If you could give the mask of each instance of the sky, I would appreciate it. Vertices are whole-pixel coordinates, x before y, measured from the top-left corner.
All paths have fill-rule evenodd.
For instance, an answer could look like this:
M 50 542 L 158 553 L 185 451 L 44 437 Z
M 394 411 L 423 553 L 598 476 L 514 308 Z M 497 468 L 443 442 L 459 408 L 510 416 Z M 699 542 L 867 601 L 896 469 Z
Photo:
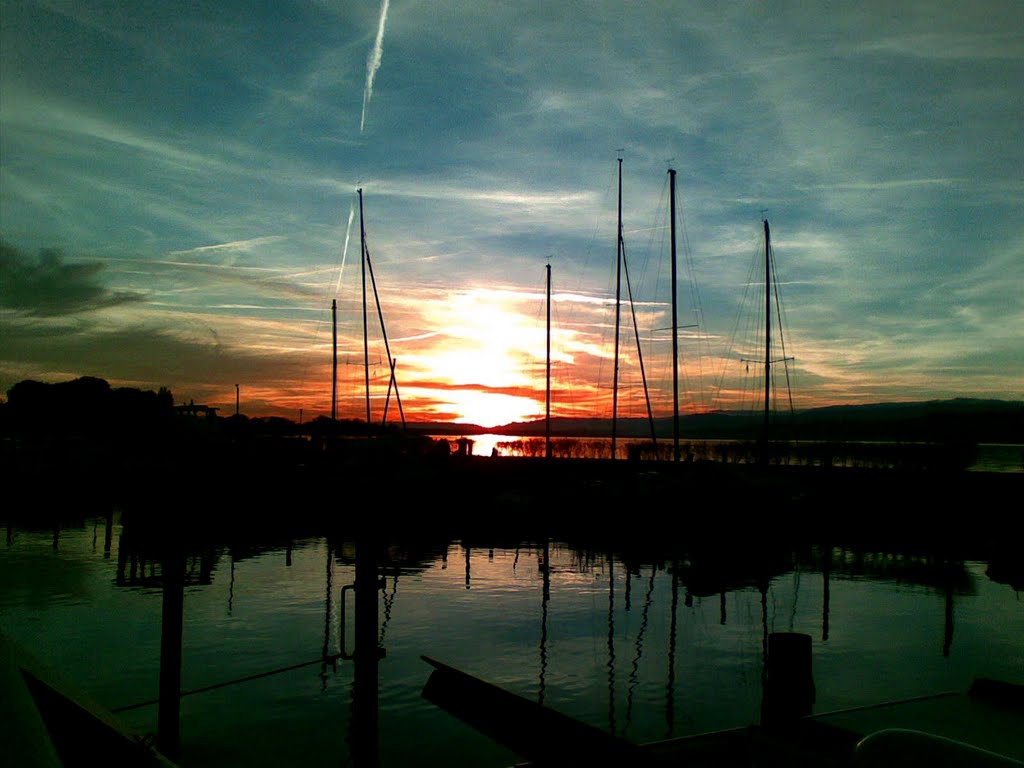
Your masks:
M 672 413 L 672 313 L 668 168 L 676 169 L 680 406 L 683 412 L 756 406 L 763 394 L 764 224 L 770 221 L 775 283 L 771 358 L 778 404 L 795 407 L 973 397 L 1024 400 L 1024 6 L 1017 0 L 966 2 L 518 2 L 358 0 L 265 3 L 47 0 L 0 0 L 0 392 L 25 379 L 60 381 L 87 375 L 142 389 L 170 388 L 176 398 L 249 414 L 308 419 L 332 413 L 332 300 L 337 300 L 338 417 L 365 419 L 369 370 L 371 420 L 399 415 L 379 317 L 383 318 L 402 410 L 408 419 L 501 424 L 545 415 L 547 347 L 546 264 L 551 266 L 551 410 L 553 416 L 609 416 L 616 391 L 620 418 L 646 415 L 644 379 L 655 417 Z M 359 190 L 369 262 L 365 357 Z M 624 267 L 617 270 L 618 161 L 621 157 Z

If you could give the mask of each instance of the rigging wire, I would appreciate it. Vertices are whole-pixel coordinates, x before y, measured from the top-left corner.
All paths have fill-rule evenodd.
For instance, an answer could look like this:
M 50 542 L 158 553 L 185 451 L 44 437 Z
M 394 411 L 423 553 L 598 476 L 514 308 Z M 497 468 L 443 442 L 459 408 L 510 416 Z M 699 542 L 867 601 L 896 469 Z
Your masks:
M 763 328 L 753 319 L 760 317 L 758 307 L 762 301 L 760 291 L 755 291 L 755 298 L 751 300 L 750 295 L 757 282 L 757 274 L 759 270 L 757 255 L 749 263 L 742 296 L 738 304 L 726 346 L 726 352 L 720 370 L 711 405 L 712 409 L 720 409 L 731 405 L 735 391 L 735 385 L 726 381 L 737 361 L 747 363 L 747 374 L 749 374 L 749 360 L 745 357 L 734 358 L 738 338 L 750 339 L 753 335 L 755 344 L 759 345 Z M 741 410 L 748 402 L 749 376 L 745 375 L 741 382 L 743 386 L 739 393 L 739 403 Z M 723 402 L 725 388 L 728 384 L 730 403 Z M 754 249 L 756 254 L 758 246 L 755 242 Z
M 394 385 L 395 398 L 399 411 L 403 428 L 405 428 L 405 417 L 395 372 L 395 358 L 392 356 L 385 326 L 382 308 L 376 282 L 368 245 L 367 243 L 364 249 L 366 261 L 370 276 L 379 322 L 389 366 L 390 375 L 388 393 L 390 399 L 391 385 Z M 386 423 L 387 402 L 384 411 L 384 418 Z
M 696 341 L 697 374 L 698 378 L 695 390 L 697 394 L 697 405 L 702 411 L 705 407 L 704 366 L 705 360 L 701 349 L 710 356 L 709 342 L 704 325 L 705 317 L 701 293 L 688 232 L 683 214 L 684 207 L 681 192 L 677 189 L 677 235 L 683 246 L 684 268 L 690 293 L 690 302 L 695 315 Z M 684 366 L 683 370 L 685 391 L 691 391 L 688 372 Z
M 325 661 L 333 662 L 340 658 L 340 654 L 332 654 L 326 658 L 322 656 L 313 660 L 301 662 L 258 673 L 248 675 L 230 680 L 180 692 L 179 697 L 189 696 L 207 692 L 288 672 L 315 665 L 322 665 Z M 109 710 L 114 713 L 130 711 L 160 704 L 160 699 L 151 699 L 133 704 L 117 707 Z
M 318 343 L 327 312 L 327 298 L 337 299 L 341 293 L 343 272 L 346 262 L 355 208 L 354 200 L 350 200 L 350 208 L 347 221 L 344 241 L 340 253 L 333 296 L 329 293 L 319 314 L 313 333 L 313 342 L 312 349 L 308 350 L 302 365 L 301 380 L 304 390 L 309 381 L 309 375 L 314 355 L 318 348 Z M 329 415 L 337 404 L 329 403 L 326 411 Z
M 556 341 L 561 334 L 556 334 L 556 329 L 565 328 L 569 325 L 563 316 L 560 302 L 552 300 L 552 375 L 552 409 L 554 418 L 554 406 L 556 402 L 556 391 L 558 395 L 558 400 L 565 398 L 568 402 L 570 413 L 577 413 L 579 409 L 579 401 L 576 387 L 562 379 L 566 371 L 570 376 L 574 366 L 563 366 L 558 363 L 558 354 L 556 354 Z M 549 262 L 552 266 L 553 299 L 557 292 L 554 288 L 555 276 L 554 277 L 555 255 L 549 255 Z
M 602 214 L 595 223 L 590 245 L 585 255 L 583 266 L 577 278 L 576 291 L 581 291 L 583 276 L 588 270 L 599 239 L 598 236 L 604 224 L 604 218 Z M 597 381 L 595 393 L 596 402 L 593 411 L 597 412 L 601 405 L 599 394 L 607 385 L 603 383 L 607 375 L 606 366 L 606 359 L 605 355 L 599 355 L 597 363 Z M 612 174 L 604 190 L 600 210 L 604 212 L 608 208 L 617 184 L 616 175 Z M 600 324 L 601 330 L 600 349 L 608 347 L 609 335 L 614 329 L 614 321 L 610 322 L 605 321 Z M 599 294 L 601 297 L 614 296 L 614 269 L 608 275 L 604 291 Z M 608 306 L 613 314 L 615 310 L 615 300 L 609 300 Z M 602 266 L 601 273 L 606 273 Z M 601 238 L 602 246 L 605 241 Z
M 659 346 L 665 342 L 667 337 L 659 335 L 667 329 L 658 321 L 670 303 L 660 298 L 664 289 L 662 285 L 671 282 L 666 279 L 665 260 L 658 256 L 666 252 L 665 235 L 667 230 L 663 211 L 666 205 L 667 183 L 662 185 L 659 202 L 653 210 L 651 226 L 633 232 L 647 231 L 648 235 L 641 263 L 640 277 L 637 281 L 637 295 L 648 295 L 653 297 L 642 313 L 648 316 L 647 329 L 644 342 L 647 350 L 648 360 L 656 361 L 653 366 L 648 366 L 652 374 L 647 377 L 646 399 L 649 404 L 653 395 L 655 407 L 660 413 L 672 408 L 666 404 L 670 398 L 666 393 L 671 392 L 671 384 L 656 384 L 668 381 L 671 376 L 671 358 L 656 353 Z M 651 262 L 655 265 L 653 277 L 649 277 Z M 633 313 L 635 319 L 636 313 L 634 304 Z M 635 326 L 640 323 L 634 319 Z
M 794 409 L 789 367 L 790 358 L 787 356 L 784 335 L 784 308 L 781 301 L 778 289 L 779 279 L 775 260 L 774 247 L 770 247 L 769 252 L 771 264 L 771 270 L 773 277 L 773 287 L 777 320 L 777 334 L 782 355 L 781 360 L 784 369 L 790 414 L 794 414 Z
M 645 370 L 634 301 L 624 243 L 622 243 L 621 248 L 623 268 L 626 280 L 627 292 L 637 349 L 638 361 L 643 387 L 651 433 L 652 443 L 656 445 L 657 440 L 655 432 L 653 415 Z
M 545 387 L 545 417 L 547 416 L 548 396 L 548 365 L 547 354 L 550 349 L 551 357 L 551 420 L 556 418 L 554 413 L 557 400 L 555 396 L 556 365 L 555 335 L 557 304 L 554 300 L 554 254 L 548 254 L 547 265 L 541 283 L 541 298 L 537 303 L 534 317 L 538 324 L 545 329 L 545 358 L 543 366 L 531 361 L 531 367 L 536 370 L 540 368 L 544 373 Z M 551 268 L 551 277 L 552 291 L 550 340 L 547 336 L 548 332 L 548 268 Z M 566 386 L 563 391 L 571 399 L 570 406 L 574 406 L 574 387 Z

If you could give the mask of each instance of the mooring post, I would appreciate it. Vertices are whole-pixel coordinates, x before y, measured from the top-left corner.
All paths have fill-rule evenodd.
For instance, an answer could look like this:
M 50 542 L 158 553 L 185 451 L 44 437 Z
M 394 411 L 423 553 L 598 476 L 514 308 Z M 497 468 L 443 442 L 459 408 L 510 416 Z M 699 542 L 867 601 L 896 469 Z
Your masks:
M 378 666 L 383 653 L 378 636 L 379 624 L 378 605 L 383 584 L 378 572 L 378 539 L 368 535 L 356 541 L 355 610 L 354 649 L 353 714 L 350 742 L 354 766 L 358 768 L 375 768 L 379 763 L 379 689 Z
M 809 634 L 788 632 L 777 632 L 769 634 L 767 656 L 765 666 L 761 715 L 761 725 L 773 727 L 791 724 L 800 718 L 810 714 L 815 697 L 812 669 L 812 642 Z
M 113 528 L 113 509 L 108 509 L 105 514 L 104 548 L 103 552 L 104 552 L 103 556 L 105 560 L 109 559 L 111 555 Z
M 170 546 L 163 556 L 161 567 L 163 583 L 157 740 L 159 751 L 175 762 L 180 756 L 180 706 L 184 584 L 184 555 L 178 547 Z

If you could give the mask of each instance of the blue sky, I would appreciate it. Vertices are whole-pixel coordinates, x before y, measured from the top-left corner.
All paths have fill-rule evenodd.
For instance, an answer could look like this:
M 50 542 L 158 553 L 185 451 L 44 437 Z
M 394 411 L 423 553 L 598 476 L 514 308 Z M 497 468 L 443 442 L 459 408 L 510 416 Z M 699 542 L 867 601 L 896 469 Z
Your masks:
M 330 412 L 331 299 L 339 301 L 340 414 L 363 415 L 358 186 L 364 189 L 367 238 L 405 409 L 423 417 L 498 423 L 544 410 L 544 264 L 552 264 L 555 412 L 587 416 L 609 406 L 614 322 L 616 159 L 622 156 L 624 236 L 644 358 L 659 413 L 670 403 L 667 167 L 676 168 L 683 241 L 680 288 L 682 341 L 686 407 L 733 407 L 760 370 L 740 362 L 758 343 L 741 341 L 743 297 L 755 293 L 763 216 L 771 222 L 795 401 L 798 406 L 967 396 L 1024 399 L 1024 10 L 1020 2 L 674 3 L 281 2 L 269 4 L 1 0 L 0 13 L 0 235 L 4 242 L 0 296 L 0 389 L 28 377 L 52 381 L 93 374 L 120 385 L 171 388 L 177 398 L 233 409 L 237 382 L 247 413 L 311 416 Z M 632 326 L 623 325 L 622 415 L 642 415 Z M 389 372 L 370 304 L 374 419 L 383 411 Z

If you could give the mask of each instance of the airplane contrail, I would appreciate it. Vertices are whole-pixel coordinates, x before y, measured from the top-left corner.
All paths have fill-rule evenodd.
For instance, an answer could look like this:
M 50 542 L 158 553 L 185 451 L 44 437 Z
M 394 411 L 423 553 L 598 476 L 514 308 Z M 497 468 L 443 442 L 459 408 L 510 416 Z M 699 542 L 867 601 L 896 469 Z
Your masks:
M 382 0 L 377 33 L 374 44 L 367 59 L 367 72 L 360 127 L 360 133 L 364 128 L 367 108 L 372 95 L 373 85 L 375 75 L 381 64 L 383 40 L 389 4 L 389 0 Z
M 354 214 L 354 201 L 350 206 L 342 256 L 341 266 L 339 272 L 338 279 L 334 295 L 337 296 L 340 290 L 343 272 L 346 260 Z

